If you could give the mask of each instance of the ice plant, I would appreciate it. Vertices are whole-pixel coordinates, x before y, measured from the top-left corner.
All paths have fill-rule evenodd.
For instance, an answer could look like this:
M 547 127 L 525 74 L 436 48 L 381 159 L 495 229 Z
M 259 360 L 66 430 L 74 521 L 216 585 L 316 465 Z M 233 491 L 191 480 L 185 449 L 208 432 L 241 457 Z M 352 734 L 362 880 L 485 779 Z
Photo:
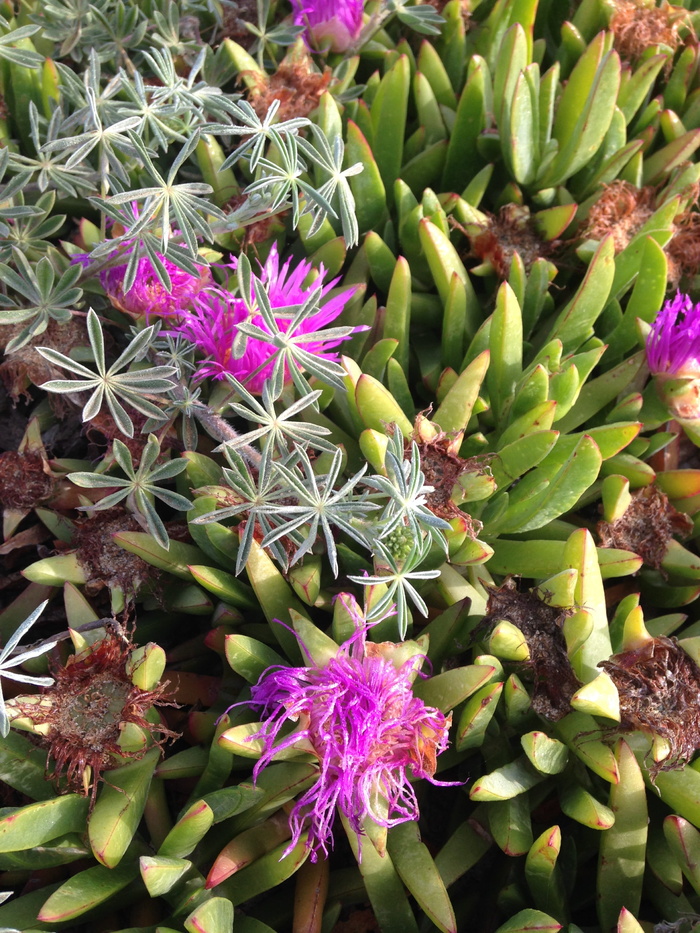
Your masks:
M 292 747 L 312 753 L 319 761 L 319 779 L 297 800 L 289 816 L 292 839 L 287 851 L 291 851 L 307 829 L 311 861 L 328 854 L 337 807 L 359 839 L 367 818 L 385 828 L 419 818 L 418 802 L 408 777 L 425 778 L 435 785 L 436 756 L 446 748 L 451 718 L 413 695 L 412 684 L 424 660 L 414 644 L 368 643 L 367 630 L 353 597 L 341 594 L 357 625 L 356 631 L 328 661 L 298 668 L 270 667 L 252 689 L 252 704 L 262 709 L 265 718 L 260 729 L 251 739 L 263 740 L 264 750 L 254 769 L 255 778 L 280 750 Z M 290 722 L 298 724 L 292 733 L 286 735 L 284 727 Z
M 113 307 L 132 315 L 169 317 L 189 307 L 202 288 L 211 281 L 211 275 L 207 265 L 195 265 L 196 275 L 181 268 L 160 252 L 153 251 L 151 255 L 143 255 L 137 258 L 135 251 L 139 249 L 139 238 L 124 236 L 115 241 L 113 253 L 105 253 L 110 262 L 99 274 L 100 283 Z M 88 267 L 94 258 L 93 252 L 74 255 L 73 262 Z M 139 222 L 139 209 L 134 201 L 127 212 L 135 224 Z
M 262 316 L 254 312 L 251 316 L 244 300 L 219 287 L 209 287 L 196 297 L 192 310 L 186 311 L 176 329 L 200 350 L 207 358 L 197 367 L 196 378 L 200 380 L 209 377 L 222 379 L 229 374 L 242 382 L 250 392 L 260 394 L 273 369 L 277 349 L 274 344 L 248 336 L 242 350 L 235 345 L 239 325 L 246 321 L 267 333 L 271 333 Z M 347 289 L 332 297 L 317 311 L 302 319 L 292 334 L 290 328 L 296 308 L 309 299 L 314 287 L 305 287 L 304 282 L 312 268 L 311 262 L 301 261 L 292 268 L 291 257 L 281 267 L 277 249 L 274 245 L 262 269 L 260 280 L 267 294 L 273 311 L 280 330 L 290 337 L 315 333 L 338 317 L 354 293 L 354 288 Z M 303 342 L 304 350 L 319 357 L 337 361 L 338 355 L 330 351 L 346 338 L 331 337 Z M 321 286 L 320 299 L 324 298 L 339 280 L 334 279 L 324 284 L 325 271 L 322 265 L 314 288 Z M 285 380 L 291 377 L 287 370 Z
M 345 52 L 358 37 L 362 27 L 363 0 L 294 0 L 294 9 L 293 24 L 305 26 L 306 32 L 306 39 L 313 46 L 335 52 Z
M 145 682 L 138 675 L 138 663 L 144 664 L 143 658 L 135 664 L 135 647 L 118 627 L 110 624 L 106 628 L 104 637 L 92 644 L 88 644 L 53 671 L 55 679 L 43 678 L 52 685 L 40 697 L 33 695 L 17 697 L 7 705 L 18 725 L 37 734 L 48 750 L 47 768 L 53 762 L 52 777 L 64 776 L 70 789 L 90 795 L 94 803 L 102 772 L 116 766 L 122 758 L 141 759 L 152 743 L 160 746 L 176 735 L 163 724 L 149 721 L 147 714 L 154 704 L 165 703 L 164 695 L 167 684 Z M 135 748 L 129 748 L 125 740 L 133 739 L 134 726 L 140 730 L 140 739 Z
M 114 266 L 103 271 L 100 275 L 100 281 L 112 306 L 133 315 L 169 317 L 181 312 L 190 307 L 198 294 L 210 279 L 209 271 L 205 266 L 200 267 L 200 276 L 195 276 L 183 270 L 162 255 L 158 257 L 168 274 L 171 285 L 169 291 L 160 281 L 149 258 L 145 256 L 139 260 L 135 280 L 130 290 L 124 290 L 124 285 L 127 268 L 126 264 Z
M 646 352 L 650 371 L 655 376 L 659 395 L 674 417 L 687 420 L 696 420 L 700 415 L 700 304 L 694 303 L 688 295 L 678 292 L 674 298 L 666 302 L 654 321 L 647 339 Z

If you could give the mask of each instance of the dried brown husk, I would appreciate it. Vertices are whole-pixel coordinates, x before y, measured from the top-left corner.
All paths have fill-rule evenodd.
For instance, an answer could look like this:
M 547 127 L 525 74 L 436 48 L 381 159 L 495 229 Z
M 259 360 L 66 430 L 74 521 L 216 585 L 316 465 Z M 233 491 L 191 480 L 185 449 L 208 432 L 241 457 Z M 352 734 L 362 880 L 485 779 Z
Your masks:
M 158 580 L 159 572 L 140 557 L 127 551 L 116 543 L 113 536 L 119 532 L 143 530 L 136 520 L 119 506 L 111 509 L 96 512 L 77 521 L 71 547 L 77 549 L 78 560 L 88 575 L 87 592 L 94 593 L 105 587 L 121 589 L 127 597 L 136 595 L 144 583 Z
M 55 480 L 51 474 L 46 461 L 40 454 L 31 452 L 7 451 L 0 455 L 0 504 L 9 509 L 31 509 L 50 498 L 55 485 Z
M 613 46 L 624 62 L 632 63 L 638 61 L 650 47 L 665 45 L 675 52 L 682 41 L 679 31 L 682 24 L 690 30 L 693 38 L 692 25 L 687 9 L 664 3 L 657 7 L 655 3 L 642 0 L 616 0 L 614 14 L 610 21 L 610 29 L 613 34 Z
M 21 715 L 31 719 L 35 726 L 48 726 L 48 733 L 39 740 L 48 747 L 48 775 L 54 779 L 65 778 L 68 789 L 91 796 L 93 803 L 102 772 L 119 765 L 119 756 L 135 759 L 141 759 L 148 749 L 148 742 L 141 751 L 124 752 L 119 743 L 124 724 L 131 723 L 144 730 L 158 746 L 177 735 L 164 725 L 150 723 L 145 714 L 155 704 L 169 703 L 166 694 L 167 684 L 161 684 L 152 690 L 143 690 L 133 684 L 127 673 L 127 661 L 134 646 L 118 625 L 109 625 L 104 638 L 52 670 L 55 683 L 43 693 L 39 704 L 20 697 L 14 701 Z
M 533 673 L 534 683 L 532 698 L 532 709 L 549 720 L 558 721 L 571 711 L 570 700 L 581 685 L 569 661 L 563 630 L 564 621 L 571 614 L 568 610 L 553 606 L 533 591 L 518 591 L 515 581 L 508 577 L 500 588 L 490 588 L 486 615 L 478 627 L 492 626 L 499 620 L 509 621 L 518 628 L 524 637 L 529 651 L 529 659 L 526 663 Z
M 425 483 L 433 487 L 433 491 L 425 496 L 426 505 L 437 516 L 447 521 L 457 517 L 467 522 L 467 533 L 474 538 L 481 529 L 481 523 L 475 521 L 454 502 L 453 495 L 455 487 L 460 477 L 467 473 L 484 473 L 486 469 L 483 458 L 474 457 L 466 459 L 459 456 L 457 452 L 461 442 L 461 431 L 458 438 L 452 433 L 440 432 L 430 439 L 423 439 L 414 435 L 419 450 L 421 469 L 425 477 Z M 410 439 L 405 445 L 405 456 L 410 459 L 411 443 Z
M 616 253 L 621 252 L 653 214 L 656 206 L 656 189 L 650 186 L 639 188 L 625 180 L 618 179 L 604 186 L 599 198 L 590 208 L 586 223 L 580 232 L 582 238 L 601 240 L 608 235 L 612 235 Z
M 687 536 L 693 529 L 692 519 L 672 506 L 666 495 L 653 484 L 634 492 L 631 501 L 623 515 L 612 523 L 603 521 L 598 523 L 597 530 L 602 546 L 631 551 L 639 555 L 647 566 L 659 569 L 666 554 L 668 543 L 674 535 Z
M 543 241 L 536 228 L 529 210 L 526 206 L 510 203 L 500 208 L 498 214 L 483 212 L 487 219 L 485 223 L 479 226 L 479 230 L 472 230 L 479 225 L 473 224 L 468 229 L 459 224 L 450 214 L 449 223 L 469 238 L 471 249 L 469 255 L 490 264 L 498 277 L 504 280 L 508 278 L 514 254 L 519 255 L 527 272 L 535 261 L 540 258 L 546 258 L 553 251 L 553 244 Z
M 652 777 L 660 772 L 679 768 L 689 761 L 700 746 L 700 708 L 697 703 L 700 692 L 700 668 L 673 638 L 657 637 L 647 641 L 637 649 L 622 652 L 599 664 L 610 676 L 618 690 L 620 705 L 620 731 L 640 730 L 658 736 L 667 741 L 670 748 L 668 757 L 648 765 Z

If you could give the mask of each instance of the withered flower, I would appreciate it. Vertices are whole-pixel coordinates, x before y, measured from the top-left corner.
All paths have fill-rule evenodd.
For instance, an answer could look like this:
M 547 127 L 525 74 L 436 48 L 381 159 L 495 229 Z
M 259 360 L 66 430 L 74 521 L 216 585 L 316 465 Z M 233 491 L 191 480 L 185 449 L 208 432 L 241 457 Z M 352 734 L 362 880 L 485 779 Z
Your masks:
M 486 615 L 479 625 L 477 632 L 502 620 L 509 621 L 519 629 L 526 641 L 530 657 L 525 663 L 532 671 L 534 678 L 534 688 L 532 696 L 532 707 L 537 713 L 550 720 L 557 721 L 571 712 L 570 699 L 581 685 L 572 668 L 568 655 L 562 625 L 569 614 L 567 610 L 549 604 L 532 591 L 519 592 L 513 578 L 507 578 L 500 588 L 491 588 Z
M 657 569 L 661 567 L 662 562 L 666 554 L 668 543 L 674 535 L 687 536 L 693 529 L 693 523 L 691 518 L 673 507 L 664 493 L 652 484 L 633 493 L 631 501 L 623 515 L 611 523 L 603 521 L 598 523 L 597 530 L 603 547 L 611 547 L 631 551 L 639 555 L 647 566 Z
M 640 647 L 618 654 L 599 664 L 610 676 L 618 690 L 621 716 L 619 730 L 624 731 L 644 731 L 665 740 L 669 753 L 659 761 L 651 762 L 649 769 L 652 778 L 659 772 L 682 767 L 700 747 L 700 711 L 698 707 L 698 696 L 700 692 L 700 668 L 673 638 L 657 637 L 645 641 Z
M 142 689 L 134 684 L 128 668 L 133 645 L 116 625 L 108 625 L 104 638 L 86 647 L 53 670 L 54 684 L 40 696 L 17 697 L 12 702 L 16 718 L 26 718 L 48 749 L 47 769 L 54 780 L 64 776 L 70 789 L 95 798 L 102 772 L 118 766 L 120 756 L 139 760 L 153 743 L 160 745 L 177 735 L 164 726 L 149 722 L 145 714 L 155 704 L 167 702 L 165 691 L 167 684 L 161 683 L 153 689 Z M 144 741 L 142 749 L 126 750 L 119 742 L 128 723 L 139 727 L 152 741 Z
M 682 212 L 674 218 L 673 235 L 665 248 L 668 264 L 668 281 L 672 286 L 677 288 L 682 279 L 686 277 L 692 278 L 697 275 L 700 264 L 700 213 L 696 210 L 688 210 Z M 694 193 L 697 199 L 697 188 Z
M 485 223 L 472 223 L 462 227 L 450 214 L 450 224 L 469 238 L 471 247 L 470 255 L 478 258 L 486 268 L 490 267 L 499 278 L 504 280 L 508 278 L 514 254 L 518 253 L 527 271 L 538 258 L 545 258 L 552 248 L 552 244 L 544 242 L 537 231 L 534 221 L 527 206 L 510 203 L 503 206 L 496 215 L 484 211 Z
M 329 68 L 319 71 L 314 69 L 309 54 L 289 55 L 280 64 L 273 74 L 261 78 L 249 92 L 250 102 L 259 117 L 263 120 L 273 101 L 280 101 L 278 119 L 282 121 L 297 117 L 307 117 L 318 105 L 321 97 L 328 88 L 333 74 Z
M 50 320 L 46 328 L 42 333 L 36 334 L 21 348 L 5 355 L 0 364 L 0 376 L 8 394 L 16 404 L 22 399 L 31 400 L 31 387 L 40 385 L 53 379 L 61 378 L 61 370 L 38 353 L 36 347 L 40 345 L 49 347 L 67 355 L 76 347 L 84 343 L 86 330 L 84 317 L 72 316 L 67 322 Z M 75 404 L 66 396 L 51 393 L 48 397 L 53 411 L 60 417 L 64 417 L 75 408 Z M 19 335 L 26 323 L 11 324 L 0 327 L 0 350 L 4 349 L 11 339 Z
M 580 233 L 582 238 L 601 240 L 608 234 L 612 234 L 616 253 L 621 252 L 630 242 L 642 226 L 654 213 L 656 202 L 656 190 L 650 186 L 639 188 L 631 183 L 621 179 L 617 179 L 603 187 L 602 194 L 590 208 L 586 222 Z
M 654 2 L 649 3 L 642 0 L 618 0 L 615 4 L 615 13 L 610 21 L 610 29 L 613 34 L 614 47 L 623 61 L 630 63 L 638 60 L 650 46 L 665 45 L 675 51 L 681 42 L 679 27 L 682 21 L 690 25 L 688 11 L 680 7 L 671 5 L 665 2 L 658 8 Z
M 437 516 L 447 521 L 458 517 L 467 523 L 467 533 L 473 537 L 479 532 L 481 525 L 459 507 L 454 500 L 453 496 L 458 479 L 466 473 L 485 474 L 484 458 L 473 457 L 468 459 L 461 458 L 458 453 L 462 440 L 463 432 L 449 433 L 436 430 L 436 426 L 419 414 L 413 436 L 418 447 L 421 467 L 427 485 L 433 490 L 425 495 L 426 506 Z M 405 456 L 410 458 L 411 438 L 405 442 Z
M 71 546 L 77 550 L 78 560 L 88 576 L 88 593 L 96 593 L 105 587 L 122 589 L 127 597 L 136 594 L 145 582 L 158 580 L 159 572 L 141 558 L 120 547 L 113 538 L 116 533 L 142 530 L 138 522 L 122 508 L 118 507 L 92 514 L 75 522 L 76 529 Z

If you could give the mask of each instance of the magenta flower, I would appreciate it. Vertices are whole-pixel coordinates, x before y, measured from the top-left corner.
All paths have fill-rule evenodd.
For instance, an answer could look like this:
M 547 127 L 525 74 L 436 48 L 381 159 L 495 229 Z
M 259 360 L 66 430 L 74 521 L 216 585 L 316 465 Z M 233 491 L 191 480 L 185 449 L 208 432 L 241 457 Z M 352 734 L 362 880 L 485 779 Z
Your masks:
M 295 25 L 303 25 L 306 29 L 307 42 L 317 48 L 327 48 L 334 52 L 345 52 L 358 37 L 362 28 L 363 0 L 292 0 L 295 10 L 293 21 Z
M 180 322 L 174 329 L 188 339 L 208 358 L 199 365 L 196 376 L 200 380 L 209 377 L 222 380 L 227 374 L 235 377 L 254 393 L 261 393 L 266 380 L 271 375 L 278 350 L 273 343 L 247 336 L 240 349 L 234 345 L 240 323 L 249 322 L 265 333 L 272 333 L 259 313 L 250 315 L 243 300 L 218 287 L 209 287 L 195 298 L 193 308 L 183 314 Z M 292 335 L 289 330 L 294 314 L 289 310 L 305 302 L 312 290 L 303 284 L 312 267 L 310 262 L 301 261 L 291 270 L 291 258 L 280 268 L 277 249 L 274 245 L 259 277 L 265 286 L 272 309 L 280 309 L 280 315 L 275 317 L 279 330 L 291 336 L 315 333 L 336 319 L 354 293 L 356 288 L 348 289 L 329 299 L 321 309 L 302 320 Z M 317 356 L 337 362 L 338 354 L 330 352 L 348 336 L 304 341 L 304 350 Z M 325 297 L 337 282 L 337 278 L 322 286 L 321 298 Z M 325 271 L 321 265 L 320 280 L 324 279 Z M 286 371 L 285 380 L 291 377 Z
M 209 270 L 203 266 L 199 267 L 199 277 L 182 270 L 169 260 L 160 254 L 159 258 L 168 272 L 171 282 L 170 292 L 161 284 L 148 257 L 144 257 L 139 260 L 135 281 L 128 293 L 124 291 L 123 285 L 127 268 L 126 264 L 112 267 L 100 273 L 100 281 L 113 307 L 132 314 L 156 315 L 160 317 L 170 317 L 182 313 L 193 304 L 195 299 L 210 280 Z
M 678 292 L 674 298 L 666 302 L 652 325 L 646 344 L 647 361 L 652 374 L 656 376 L 656 386 L 659 395 L 673 417 L 683 420 L 698 420 L 700 416 L 700 304 L 694 304 L 688 295 Z
M 418 802 L 408 775 L 441 784 L 434 779 L 436 756 L 446 748 L 451 718 L 412 695 L 412 684 L 425 658 L 409 642 L 403 645 L 367 643 L 365 626 L 353 597 L 340 594 L 361 626 L 327 663 L 300 668 L 270 667 L 252 690 L 252 704 L 262 708 L 265 721 L 252 739 L 264 740 L 264 752 L 254 768 L 255 779 L 281 748 L 294 747 L 313 753 L 319 760 L 319 778 L 296 802 L 288 817 L 293 836 L 287 851 L 291 851 L 307 829 L 312 862 L 332 845 L 332 830 L 337 807 L 360 839 L 367 816 L 383 828 L 419 818 Z M 288 722 L 298 723 L 292 734 L 279 735 Z
M 666 302 L 653 323 L 647 341 L 646 350 L 649 369 L 654 375 L 662 373 L 676 376 L 691 375 L 696 376 L 700 371 L 700 304 L 694 304 L 688 295 L 678 292 L 674 298 Z

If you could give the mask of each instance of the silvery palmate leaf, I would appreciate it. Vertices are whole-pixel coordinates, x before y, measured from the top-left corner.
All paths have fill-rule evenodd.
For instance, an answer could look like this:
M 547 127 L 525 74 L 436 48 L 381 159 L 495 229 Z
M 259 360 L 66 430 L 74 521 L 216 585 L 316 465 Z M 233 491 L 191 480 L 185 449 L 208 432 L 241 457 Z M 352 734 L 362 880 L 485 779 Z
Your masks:
M 82 488 L 117 488 L 117 491 L 105 497 L 95 504 L 83 508 L 93 511 L 109 509 L 125 499 L 127 508 L 166 551 L 170 545 L 167 531 L 152 502 L 154 496 L 175 510 L 186 511 L 193 507 L 192 502 L 184 496 L 159 487 L 159 483 L 177 476 L 187 468 L 186 459 L 171 460 L 153 468 L 160 451 L 160 444 L 152 433 L 144 448 L 138 468 L 134 470 L 132 457 L 127 447 L 116 438 L 113 444 L 114 459 L 125 474 L 126 478 L 116 477 L 90 472 L 77 472 L 68 474 L 68 480 Z
M 272 380 L 266 380 L 263 387 L 261 401 L 254 397 L 235 377 L 227 373 L 226 377 L 246 405 L 235 402 L 229 404 L 235 413 L 249 421 L 257 423 L 258 427 L 223 443 L 216 451 L 227 447 L 231 449 L 238 449 L 259 441 L 263 450 L 270 446 L 277 449 L 281 455 L 289 454 L 292 445 L 307 446 L 333 453 L 337 449 L 335 445 L 322 438 L 331 433 L 329 429 L 320 425 L 292 420 L 321 396 L 322 392 L 318 390 L 303 396 L 278 413 L 275 408 L 275 404 L 282 392 L 276 392 Z
M 175 183 L 177 173 L 196 148 L 200 133 L 196 131 L 183 147 L 173 162 L 166 177 L 158 171 L 141 139 L 136 133 L 130 132 L 129 137 L 140 158 L 155 184 L 151 186 L 126 191 L 110 196 L 108 200 L 111 204 L 139 204 L 139 218 L 130 230 L 132 236 L 157 225 L 161 230 L 161 253 L 166 250 L 172 234 L 172 222 L 176 224 L 192 256 L 197 256 L 199 235 L 210 242 L 213 235 L 206 217 L 210 216 L 223 221 L 227 217 L 215 204 L 199 195 L 212 193 L 211 186 L 201 182 Z
M 315 146 L 307 139 L 300 137 L 296 143 L 306 157 L 320 168 L 322 176 L 326 179 L 318 190 L 318 195 L 322 197 L 330 204 L 337 200 L 343 233 L 348 247 L 356 246 L 359 241 L 359 229 L 356 216 L 355 201 L 348 181 L 349 177 L 356 175 L 363 171 L 363 164 L 359 162 L 343 169 L 345 147 L 341 134 L 336 134 L 330 144 L 322 130 L 314 125 L 313 129 L 317 145 Z M 315 206 L 310 209 L 315 217 L 307 235 L 311 236 L 319 229 L 328 212 Z
M 4 678 L 37 686 L 50 686 L 54 682 L 52 677 L 39 677 L 30 675 L 20 670 L 12 670 L 26 662 L 47 652 L 57 644 L 59 639 L 44 641 L 37 647 L 21 650 L 18 654 L 16 650 L 20 641 L 38 619 L 48 603 L 46 599 L 42 604 L 35 609 L 17 628 L 0 651 L 0 675 Z M 9 734 L 10 724 L 2 691 L 2 681 L 0 677 L 0 734 L 4 739 Z
M 265 535 L 273 531 L 280 501 L 285 493 L 272 469 L 271 446 L 264 449 L 255 475 L 237 450 L 226 446 L 222 449 L 231 469 L 223 468 L 224 480 L 233 491 L 235 503 L 202 515 L 192 520 L 192 524 L 205 524 L 245 515 L 245 524 L 241 527 L 240 541 L 236 564 L 236 574 L 240 573 L 244 568 L 251 550 L 256 524 Z M 289 560 L 281 542 L 271 542 L 270 547 L 278 562 L 286 569 Z
M 114 363 L 107 370 L 104 352 L 104 340 L 100 323 L 96 313 L 91 308 L 87 316 L 87 326 L 89 339 L 97 369 L 96 373 L 65 355 L 49 347 L 37 348 L 39 353 L 49 362 L 81 377 L 73 380 L 51 380 L 40 387 L 46 390 L 63 394 L 72 394 L 84 391 L 93 391 L 82 412 L 83 421 L 89 421 L 99 413 L 105 400 L 118 428 L 125 436 L 133 437 L 134 427 L 131 419 L 122 405 L 120 399 L 148 417 L 163 418 L 161 409 L 146 398 L 146 394 L 161 394 L 173 388 L 174 384 L 168 377 L 176 370 L 171 366 L 159 366 L 119 373 L 121 369 L 143 357 L 157 332 L 159 325 L 152 325 L 142 331 L 133 339 Z
M 304 539 L 289 563 L 294 564 L 314 546 L 321 531 L 326 544 L 327 555 L 335 577 L 339 572 L 333 528 L 343 532 L 364 547 L 370 547 L 363 525 L 368 513 L 379 507 L 368 500 L 366 493 L 356 495 L 353 490 L 367 469 L 367 463 L 339 488 L 335 488 L 342 466 L 343 452 L 339 447 L 335 451 L 327 474 L 317 476 L 305 450 L 297 448 L 296 453 L 301 469 L 275 461 L 271 467 L 285 490 L 285 499 L 276 507 L 275 520 L 278 527 L 264 537 L 261 546 L 265 547 L 301 529 Z M 296 499 L 296 504 L 286 501 Z
M 424 539 L 415 541 L 408 555 L 402 560 L 398 560 L 379 539 L 373 542 L 375 565 L 381 572 L 370 575 L 357 576 L 349 575 L 347 579 L 364 586 L 386 585 L 386 593 L 371 606 L 367 621 L 379 621 L 396 603 L 396 613 L 400 639 L 405 638 L 409 620 L 409 599 L 422 615 L 428 617 L 428 608 L 413 583 L 437 578 L 441 575 L 439 569 L 421 571 L 417 569 L 427 556 L 431 545 L 431 538 L 428 534 Z
M 82 290 L 76 285 L 82 271 L 79 266 L 69 266 L 56 281 L 56 273 L 49 257 L 42 257 L 36 265 L 31 265 L 22 252 L 18 250 L 13 254 L 19 272 L 0 262 L 0 279 L 27 303 L 23 306 L 0 310 L 0 324 L 10 324 L 28 321 L 27 326 L 7 343 L 6 352 L 12 352 L 22 347 L 34 336 L 43 332 L 51 319 L 61 322 L 69 320 L 74 306 L 82 295 Z
M 249 157 L 249 169 L 254 171 L 263 155 L 267 144 L 272 141 L 290 134 L 296 134 L 301 127 L 309 126 L 311 122 L 307 117 L 296 117 L 285 121 L 275 122 L 276 115 L 280 105 L 280 100 L 274 100 L 262 121 L 248 101 L 241 100 L 236 102 L 226 101 L 226 108 L 231 117 L 241 125 L 219 124 L 209 124 L 203 127 L 203 132 L 228 136 L 243 136 L 245 140 L 226 159 L 221 167 L 222 171 L 229 168 L 245 155 Z

